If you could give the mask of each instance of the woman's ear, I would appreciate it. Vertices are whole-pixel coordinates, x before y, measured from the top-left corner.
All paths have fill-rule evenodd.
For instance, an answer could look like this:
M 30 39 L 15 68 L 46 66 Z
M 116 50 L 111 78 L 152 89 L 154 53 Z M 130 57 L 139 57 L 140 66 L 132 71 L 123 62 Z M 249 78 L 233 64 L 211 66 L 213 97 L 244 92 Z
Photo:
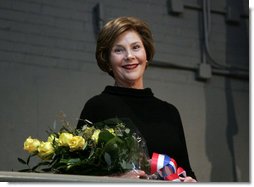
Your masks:
M 146 69 L 148 67 L 149 63 L 148 59 L 147 61 L 146 59 Z

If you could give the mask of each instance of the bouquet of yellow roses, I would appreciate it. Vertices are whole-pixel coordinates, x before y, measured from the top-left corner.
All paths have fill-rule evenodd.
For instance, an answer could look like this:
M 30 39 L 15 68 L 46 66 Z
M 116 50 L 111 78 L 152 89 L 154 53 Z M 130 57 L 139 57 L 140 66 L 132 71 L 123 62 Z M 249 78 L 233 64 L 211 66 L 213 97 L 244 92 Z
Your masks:
M 144 142 L 141 136 L 134 130 L 128 127 L 124 122 L 117 118 L 113 118 L 100 122 L 94 124 L 85 119 L 86 122 L 82 129 L 71 128 L 71 125 L 65 120 L 62 128 L 57 132 L 50 131 L 48 137 L 47 141 L 43 141 L 33 138 L 30 136 L 24 141 L 24 149 L 30 154 L 26 160 L 19 158 L 18 161 L 28 166 L 28 168 L 19 171 L 28 172 L 45 172 L 88 175 L 108 175 L 126 172 L 135 169 L 140 169 L 149 172 L 150 168 Z M 30 165 L 30 159 L 35 156 L 41 159 L 39 163 L 32 167 Z

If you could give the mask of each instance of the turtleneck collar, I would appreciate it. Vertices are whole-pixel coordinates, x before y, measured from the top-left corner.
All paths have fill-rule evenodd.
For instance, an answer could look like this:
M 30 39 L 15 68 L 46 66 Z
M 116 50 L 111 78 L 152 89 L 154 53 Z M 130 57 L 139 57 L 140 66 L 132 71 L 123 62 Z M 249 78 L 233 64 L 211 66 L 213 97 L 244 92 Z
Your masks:
M 117 95 L 133 96 L 140 97 L 149 97 L 153 96 L 152 90 L 150 88 L 140 89 L 129 88 L 113 86 L 106 86 L 103 92 L 103 93 L 107 93 Z

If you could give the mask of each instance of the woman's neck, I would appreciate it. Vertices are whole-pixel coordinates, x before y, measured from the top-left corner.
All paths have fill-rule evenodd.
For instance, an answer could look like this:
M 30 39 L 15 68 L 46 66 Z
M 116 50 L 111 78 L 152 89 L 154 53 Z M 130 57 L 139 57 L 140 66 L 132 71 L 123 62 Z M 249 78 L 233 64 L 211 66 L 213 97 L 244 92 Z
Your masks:
M 114 86 L 121 87 L 129 88 L 140 89 L 144 89 L 143 82 L 142 81 L 140 82 L 131 82 L 125 83 L 127 82 L 124 83 L 116 81 L 115 82 Z

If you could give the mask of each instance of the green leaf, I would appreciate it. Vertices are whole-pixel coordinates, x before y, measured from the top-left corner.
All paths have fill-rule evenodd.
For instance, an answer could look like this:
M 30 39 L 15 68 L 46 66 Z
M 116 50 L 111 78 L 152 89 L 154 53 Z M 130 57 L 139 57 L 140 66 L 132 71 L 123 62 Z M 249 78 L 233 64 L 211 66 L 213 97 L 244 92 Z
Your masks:
M 23 170 L 19 170 L 19 172 L 32 172 L 32 170 L 30 169 L 21 169 Z
M 26 164 L 28 165 L 30 161 L 30 158 L 33 156 L 29 155 L 29 157 L 27 159 Z
M 108 130 L 102 130 L 99 135 L 98 142 L 99 144 L 105 142 L 107 142 L 113 138 L 114 138 L 114 134 L 113 136 Z
M 37 165 L 32 168 L 33 172 L 34 171 L 39 167 L 45 165 L 50 165 L 50 162 L 48 161 L 44 161 L 46 162 L 41 162 L 37 164 Z
M 27 165 L 26 161 L 22 160 L 24 159 L 18 158 L 18 161 L 23 164 Z
M 76 158 L 72 159 L 61 159 L 59 163 L 62 164 L 64 164 L 70 166 L 75 165 L 81 163 L 81 159 L 79 158 Z
M 73 164 L 77 163 L 81 161 L 80 158 L 77 158 L 73 159 L 69 159 L 68 162 L 69 164 Z
M 109 155 L 106 151 L 104 154 L 104 158 L 108 166 L 110 166 L 112 162 L 111 163 L 111 158 L 110 153 Z
M 122 160 L 122 162 L 120 164 L 123 170 L 130 170 L 134 167 L 133 166 L 132 164 L 127 162 L 124 160 Z
M 45 172 L 49 172 L 53 169 L 49 168 L 43 168 L 42 171 Z
M 126 128 L 125 131 L 126 134 L 129 134 L 130 133 L 130 129 L 128 128 Z

